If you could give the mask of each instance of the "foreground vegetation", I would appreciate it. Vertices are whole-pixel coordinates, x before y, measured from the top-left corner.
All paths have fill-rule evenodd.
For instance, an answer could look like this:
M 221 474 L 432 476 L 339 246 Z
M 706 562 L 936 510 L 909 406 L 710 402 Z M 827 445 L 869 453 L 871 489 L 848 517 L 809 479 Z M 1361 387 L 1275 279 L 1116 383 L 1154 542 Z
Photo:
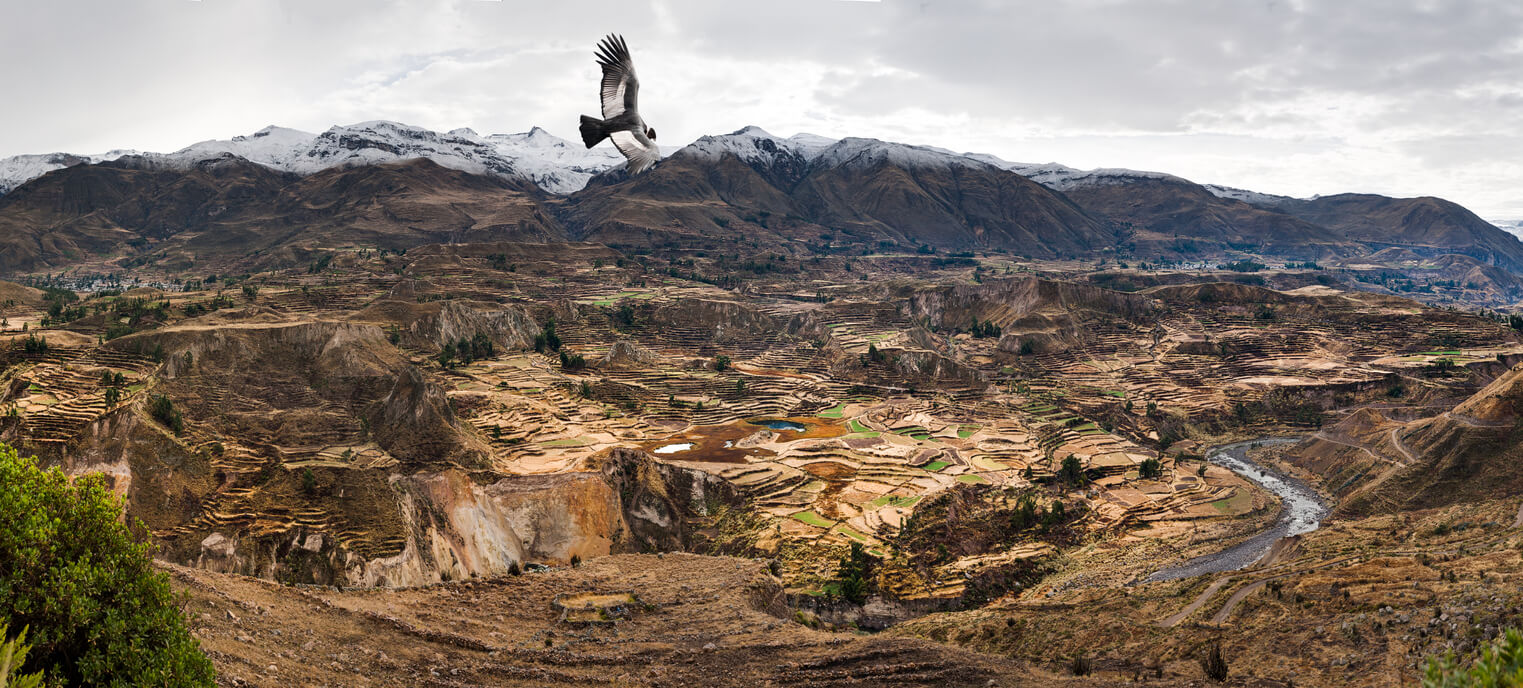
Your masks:
M 152 568 L 149 544 L 134 536 L 120 520 L 121 506 L 102 475 L 88 475 L 71 482 L 59 469 L 41 469 L 33 458 L 20 457 L 14 448 L 0 444 L 0 627 L 18 630 L 15 645 L 5 648 L 0 664 L 13 657 L 21 674 L 39 674 L 48 685 L 95 685 L 214 686 L 213 667 L 185 626 L 166 576 Z M 37 685 L 25 677 L 9 685 Z

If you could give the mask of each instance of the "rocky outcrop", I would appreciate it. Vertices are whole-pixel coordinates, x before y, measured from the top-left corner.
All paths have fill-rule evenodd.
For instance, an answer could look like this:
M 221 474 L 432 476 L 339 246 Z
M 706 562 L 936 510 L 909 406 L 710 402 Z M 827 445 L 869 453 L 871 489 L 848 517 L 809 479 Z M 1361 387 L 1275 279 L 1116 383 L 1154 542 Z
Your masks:
M 433 350 L 481 335 L 491 340 L 494 346 L 506 350 L 529 349 L 542 329 L 525 308 L 484 302 L 453 300 L 418 303 L 392 299 L 380 302 L 357 313 L 351 318 L 355 321 L 372 323 L 395 333 L 402 345 L 425 350 Z
M 657 354 L 631 340 L 619 340 L 612 345 L 607 353 L 596 362 L 596 367 L 607 369 L 620 369 L 642 367 L 655 362 L 658 358 Z
M 465 465 L 477 465 L 483 460 L 484 452 L 474 446 L 469 437 L 460 432 L 458 420 L 443 390 L 427 380 L 419 369 L 410 366 L 400 371 L 391 390 L 372 414 L 369 424 L 378 443 L 399 460 L 422 463 L 456 462 Z
M 948 329 L 966 328 L 975 319 L 981 322 L 992 322 L 1003 328 L 1018 327 L 1024 319 L 1040 314 L 1051 317 L 1084 312 L 1140 322 L 1159 312 L 1160 304 L 1150 297 L 1114 291 L 1091 285 L 1028 277 L 1005 279 L 991 279 L 979 284 L 921 289 L 905 295 L 901 309 L 913 322 L 927 322 Z

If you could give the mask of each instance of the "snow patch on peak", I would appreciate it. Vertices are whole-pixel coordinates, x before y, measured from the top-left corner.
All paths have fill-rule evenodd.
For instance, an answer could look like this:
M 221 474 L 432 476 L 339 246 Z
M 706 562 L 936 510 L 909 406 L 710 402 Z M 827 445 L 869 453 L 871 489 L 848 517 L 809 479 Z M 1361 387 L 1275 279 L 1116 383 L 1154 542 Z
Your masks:
M 790 140 L 777 137 L 756 126 L 747 126 L 730 134 L 714 136 L 705 136 L 679 150 L 677 154 L 716 160 L 726 154 L 732 154 L 747 164 L 769 167 L 786 160 L 802 164 L 805 157 L 799 146 Z
M 979 153 L 968 153 L 964 156 L 1022 175 L 1054 190 L 1065 191 L 1078 188 L 1126 184 L 1142 180 L 1163 180 L 1189 183 L 1188 180 L 1166 173 L 1134 170 L 1122 168 L 1100 168 L 1089 170 L 1081 170 L 1054 162 L 1044 163 L 1032 163 L 1010 162 L 991 155 Z
M 832 144 L 819 152 L 815 157 L 815 164 L 827 167 L 852 166 L 869 166 L 884 162 L 908 168 L 936 168 L 947 169 L 954 166 L 979 166 L 987 163 L 950 152 L 940 148 L 885 142 L 877 139 L 849 137 Z
M 591 177 L 624 163 L 624 157 L 610 146 L 600 146 L 589 149 L 582 145 L 556 136 L 537 126 L 527 132 L 511 134 L 495 134 L 485 137 L 499 155 L 513 160 L 519 175 L 528 178 L 541 188 L 553 194 L 571 194 L 584 188 Z
M 812 159 L 828 147 L 835 144 L 838 140 L 809 133 L 798 133 L 787 140 L 807 158 Z
M 1217 197 L 1238 200 L 1254 205 L 1265 206 L 1274 206 L 1294 199 L 1290 197 L 1264 193 L 1243 189 L 1212 184 L 1207 184 L 1203 187 Z
M 26 154 L 0 159 L 0 196 L 8 193 L 21 185 L 46 173 L 80 164 L 90 164 L 111 161 L 130 155 L 138 155 L 138 151 L 117 149 L 102 154 L 80 155 L 65 153 Z

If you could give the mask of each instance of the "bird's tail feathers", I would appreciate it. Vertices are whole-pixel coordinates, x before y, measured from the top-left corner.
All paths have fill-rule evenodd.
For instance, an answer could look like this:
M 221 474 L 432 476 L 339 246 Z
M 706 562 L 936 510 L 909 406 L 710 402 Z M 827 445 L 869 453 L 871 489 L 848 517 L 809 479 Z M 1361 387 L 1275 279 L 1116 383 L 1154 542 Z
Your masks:
M 590 116 L 582 115 L 580 118 L 580 132 L 586 147 L 590 149 L 609 136 L 604 128 L 605 121 Z

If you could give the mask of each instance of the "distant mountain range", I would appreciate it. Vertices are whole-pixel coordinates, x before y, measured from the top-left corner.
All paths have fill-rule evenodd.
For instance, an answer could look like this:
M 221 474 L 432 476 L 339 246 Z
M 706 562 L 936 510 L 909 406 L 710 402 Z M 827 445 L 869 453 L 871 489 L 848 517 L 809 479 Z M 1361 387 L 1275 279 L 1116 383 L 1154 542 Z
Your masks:
M 993 156 L 858 138 L 834 140 L 805 133 L 782 139 L 754 126 L 675 149 L 649 173 L 629 179 L 617 152 L 606 146 L 590 150 L 535 128 L 526 133 L 482 136 L 466 128 L 443 133 L 391 122 L 365 122 L 314 134 L 276 127 L 224 141 L 205 141 L 172 153 L 117 151 L 100 155 L 25 155 L 0 160 L 0 274 L 54 268 L 101 256 L 171 266 L 232 260 L 277 266 L 324 247 L 358 245 L 403 248 L 423 243 L 487 240 L 573 239 L 646 247 L 861 247 L 956 251 L 989 250 L 1041 258 L 1121 257 L 1195 259 L 1256 255 L 1302 260 L 1332 260 L 1372 254 L 1394 246 L 1427 257 L 1457 253 L 1516 272 L 1523 271 L 1523 245 L 1516 236 L 1443 199 L 1347 195 L 1300 199 L 1200 184 L 1169 174 L 1119 169 L 1078 170 L 1061 165 L 1012 163 Z

